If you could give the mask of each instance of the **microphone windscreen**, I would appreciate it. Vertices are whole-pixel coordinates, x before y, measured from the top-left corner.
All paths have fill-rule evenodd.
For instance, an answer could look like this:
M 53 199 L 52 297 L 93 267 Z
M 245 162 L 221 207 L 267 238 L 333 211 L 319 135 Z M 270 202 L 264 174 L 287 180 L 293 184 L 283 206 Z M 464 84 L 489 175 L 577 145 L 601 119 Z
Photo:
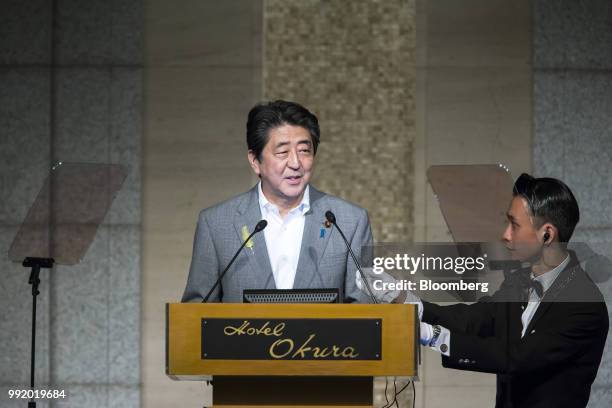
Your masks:
M 268 223 L 266 220 L 261 220 L 256 224 L 255 228 L 255 232 L 259 232 L 264 229 L 265 229 Z
M 332 212 L 328 210 L 325 214 L 326 219 L 331 223 L 334 224 L 336 223 L 336 218 L 333 212 Z

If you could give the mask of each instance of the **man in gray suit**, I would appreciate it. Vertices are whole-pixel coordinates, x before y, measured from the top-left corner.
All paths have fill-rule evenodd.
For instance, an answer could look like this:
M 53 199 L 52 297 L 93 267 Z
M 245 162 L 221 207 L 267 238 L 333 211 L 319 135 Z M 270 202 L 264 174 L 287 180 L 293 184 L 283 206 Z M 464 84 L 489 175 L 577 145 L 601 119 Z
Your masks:
M 347 237 L 358 259 L 363 246 L 372 245 L 371 228 L 366 210 L 339 198 L 325 194 L 309 184 L 314 167 L 320 132 L 317 117 L 298 103 L 279 101 L 256 105 L 249 113 L 247 124 L 248 161 L 260 180 L 251 190 L 200 212 L 195 235 L 192 260 L 186 288 L 182 298 L 182 302 L 198 302 L 203 300 L 235 253 L 260 220 L 265 219 L 269 225 L 250 240 L 212 294 L 209 301 L 241 302 L 243 289 L 340 288 L 346 302 L 366 301 L 366 297 L 356 286 L 354 277 L 356 268 L 338 231 L 326 222 L 325 213 L 329 210 L 336 215 L 338 225 Z

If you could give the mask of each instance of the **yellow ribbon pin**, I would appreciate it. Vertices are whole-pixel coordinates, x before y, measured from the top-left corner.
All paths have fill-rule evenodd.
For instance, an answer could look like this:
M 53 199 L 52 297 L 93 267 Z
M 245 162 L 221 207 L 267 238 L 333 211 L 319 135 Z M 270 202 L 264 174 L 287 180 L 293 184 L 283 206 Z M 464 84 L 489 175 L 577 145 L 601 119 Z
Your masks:
M 246 241 L 249 237 L 250 234 L 246 225 L 244 227 L 243 225 L 241 232 L 243 241 Z M 253 250 L 253 248 L 254 244 L 252 239 L 253 238 L 249 239 L 245 246 Z

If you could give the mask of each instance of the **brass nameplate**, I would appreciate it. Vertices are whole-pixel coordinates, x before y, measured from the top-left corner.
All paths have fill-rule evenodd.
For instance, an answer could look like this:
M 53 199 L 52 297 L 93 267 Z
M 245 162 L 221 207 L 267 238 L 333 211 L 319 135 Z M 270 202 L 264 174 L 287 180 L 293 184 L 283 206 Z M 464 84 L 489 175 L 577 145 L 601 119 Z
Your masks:
M 353 318 L 317 319 L 310 318 L 284 319 L 270 319 L 248 318 L 243 319 L 211 318 L 202 318 L 202 359 L 245 360 L 382 360 L 381 342 L 382 324 L 381 319 Z

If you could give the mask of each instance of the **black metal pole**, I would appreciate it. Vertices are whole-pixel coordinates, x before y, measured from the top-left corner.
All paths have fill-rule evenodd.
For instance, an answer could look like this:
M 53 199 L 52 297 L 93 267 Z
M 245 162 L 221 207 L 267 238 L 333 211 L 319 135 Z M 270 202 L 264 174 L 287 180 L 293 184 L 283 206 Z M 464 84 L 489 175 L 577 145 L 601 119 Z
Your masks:
M 30 387 L 34 392 L 35 386 L 35 350 L 36 328 L 36 316 L 37 292 L 35 295 L 33 292 L 33 299 L 32 320 L 31 357 L 31 366 L 30 383 Z M 36 403 L 33 398 L 28 403 L 28 408 L 36 408 Z
M 31 275 L 28 283 L 32 284 L 32 288 L 33 306 L 32 310 L 31 347 L 31 364 L 30 387 L 33 391 L 35 382 L 35 341 L 36 337 L 37 295 L 39 294 L 38 287 L 40 281 L 39 277 L 40 269 L 40 265 L 33 265 Z
M 22 266 L 31 268 L 31 272 L 29 278 L 29 284 L 32 285 L 32 296 L 33 300 L 32 315 L 31 342 L 31 356 L 30 389 L 34 392 L 32 397 L 28 403 L 28 408 L 36 408 L 35 395 L 35 353 L 37 302 L 37 297 L 40 293 L 38 289 L 40 283 L 40 279 L 39 277 L 41 268 L 51 268 L 54 262 L 53 258 L 26 258 L 23 262 Z
M 28 283 L 32 285 L 32 296 L 33 300 L 32 315 L 31 342 L 31 357 L 30 388 L 33 392 L 35 389 L 35 351 L 36 329 L 36 319 L 37 297 L 39 293 L 38 286 L 40 282 L 39 276 L 40 270 L 40 266 L 37 262 L 32 265 L 32 269 Z M 33 395 L 28 404 L 28 408 L 36 408 L 36 403 Z

